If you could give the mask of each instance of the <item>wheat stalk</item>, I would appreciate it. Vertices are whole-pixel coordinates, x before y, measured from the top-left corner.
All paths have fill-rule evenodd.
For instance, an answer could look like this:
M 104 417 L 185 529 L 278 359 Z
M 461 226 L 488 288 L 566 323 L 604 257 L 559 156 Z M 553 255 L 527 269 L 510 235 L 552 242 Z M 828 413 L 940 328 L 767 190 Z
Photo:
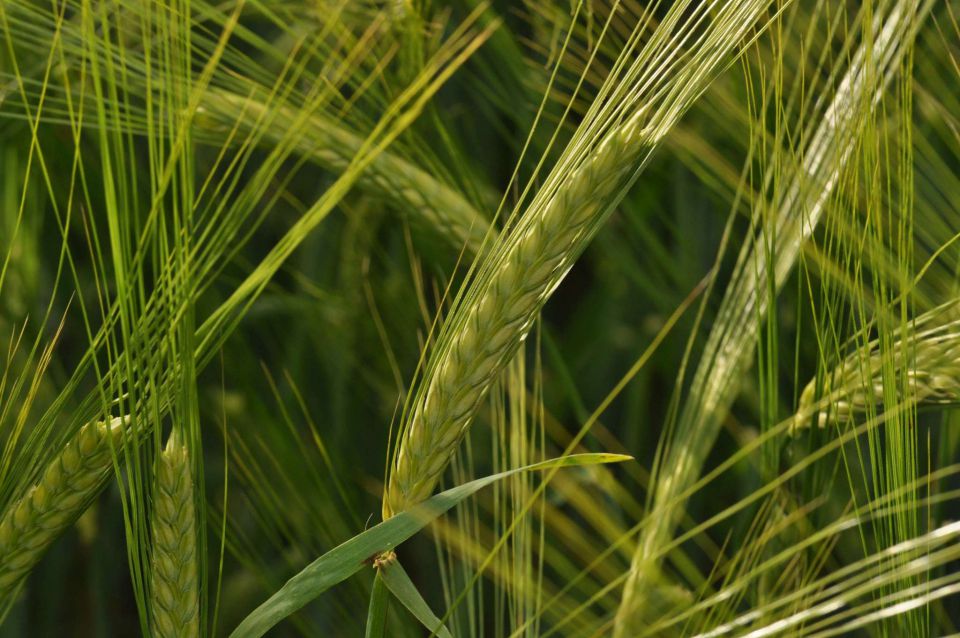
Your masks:
M 417 221 L 447 237 L 457 247 L 466 247 L 473 255 L 478 252 L 489 226 L 487 219 L 459 192 L 415 165 L 389 152 L 382 152 L 359 177 L 357 186 L 374 195 L 400 204 L 400 208 L 417 216 Z M 253 97 L 244 97 L 221 89 L 211 88 L 206 101 L 199 107 L 196 122 L 207 128 L 220 128 L 237 124 L 251 131 L 258 122 L 269 121 L 264 131 L 265 137 L 275 144 L 285 141 L 287 131 L 295 128 L 303 132 L 295 138 L 297 151 L 325 168 L 337 173 L 345 171 L 363 145 L 364 140 L 318 112 L 307 113 L 279 104 L 267 104 Z
M 200 636 L 199 617 L 195 517 L 192 475 L 188 450 L 173 433 L 157 460 L 157 490 L 153 509 L 151 579 L 151 619 L 154 637 L 186 638 Z
M 887 353 L 882 352 L 879 341 L 874 340 L 850 355 L 827 375 L 819 386 L 816 379 L 810 381 L 802 393 L 794 420 L 794 428 L 803 428 L 814 422 L 820 427 L 825 427 L 830 420 L 843 421 L 884 402 L 884 361 L 892 361 L 903 376 L 903 385 L 897 388 L 900 393 L 899 402 L 907 404 L 929 404 L 950 405 L 960 403 L 960 302 L 952 302 L 924 314 L 901 331 Z
M 7 600 L 17 589 L 20 582 L 39 560 L 51 543 L 81 515 L 106 481 L 112 468 L 112 450 L 118 448 L 129 417 L 114 418 L 109 424 L 101 422 L 87 424 L 69 441 L 61 453 L 47 467 L 38 483 L 31 487 L 24 496 L 9 505 L 0 523 L 0 603 Z

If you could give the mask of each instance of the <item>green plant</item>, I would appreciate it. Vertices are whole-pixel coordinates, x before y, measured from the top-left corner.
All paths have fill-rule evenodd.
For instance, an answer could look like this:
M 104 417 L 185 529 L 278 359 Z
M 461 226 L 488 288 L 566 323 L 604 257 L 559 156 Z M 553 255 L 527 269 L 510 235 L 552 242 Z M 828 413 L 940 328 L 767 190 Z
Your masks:
M 507 638 L 617 636 L 925 636 L 957 633 L 959 583 L 957 304 L 960 291 L 959 15 L 953 2 L 790 0 L 405 0 L 401 2 L 196 0 L 6 0 L 0 3 L 0 586 L 0 635 L 60 635 L 66 623 L 89 635 L 468 636 Z
M 612 103 L 595 109 L 578 130 L 564 155 L 521 217 L 479 265 L 475 278 L 462 294 L 450 317 L 446 320 L 434 354 L 426 368 L 425 377 L 400 438 L 384 505 L 384 517 L 422 500 L 431 493 L 450 461 L 490 386 L 528 334 L 535 317 L 624 192 L 636 178 L 655 147 L 706 84 L 766 6 L 764 2 L 731 3 L 712 20 L 710 30 L 697 36 L 694 58 L 682 62 L 675 75 L 663 80 L 656 78 L 662 47 L 691 36 L 683 22 L 676 32 L 672 31 L 686 7 L 679 3 L 632 61 L 625 49 L 623 77 L 608 79 Z M 630 109 L 638 101 L 642 107 Z

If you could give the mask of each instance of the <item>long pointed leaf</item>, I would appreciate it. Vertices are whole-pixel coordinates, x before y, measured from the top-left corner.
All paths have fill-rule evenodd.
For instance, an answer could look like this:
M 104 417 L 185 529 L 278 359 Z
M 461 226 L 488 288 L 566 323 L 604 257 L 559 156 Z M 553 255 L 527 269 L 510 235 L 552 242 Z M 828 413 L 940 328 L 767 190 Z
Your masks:
M 390 595 L 379 569 L 375 576 L 368 612 L 368 616 L 365 631 L 365 638 L 381 638 L 385 636 L 385 627 Z
M 395 560 L 380 570 L 381 577 L 386 585 L 396 598 L 402 604 L 434 635 L 444 638 L 452 638 L 450 631 L 444 626 L 442 622 L 432 611 L 400 563 Z
M 620 462 L 633 459 L 627 455 L 596 453 L 572 455 L 526 466 L 475 480 L 443 492 L 407 511 L 402 512 L 341 544 L 312 563 L 292 578 L 279 590 L 244 619 L 232 633 L 230 638 L 258 638 L 279 622 L 297 611 L 329 588 L 354 574 L 383 552 L 391 550 L 412 536 L 429 523 L 468 497 L 490 484 L 521 472 L 546 470 L 556 467 L 584 466 Z

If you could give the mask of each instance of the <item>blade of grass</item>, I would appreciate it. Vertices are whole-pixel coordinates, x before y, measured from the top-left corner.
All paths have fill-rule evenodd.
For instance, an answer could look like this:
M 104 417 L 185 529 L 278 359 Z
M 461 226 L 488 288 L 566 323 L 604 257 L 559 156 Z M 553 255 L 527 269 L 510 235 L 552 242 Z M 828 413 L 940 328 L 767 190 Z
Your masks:
M 389 592 L 382 576 L 382 570 L 377 570 L 375 575 L 372 593 L 368 610 L 368 614 L 365 632 L 365 638 L 383 638 L 385 634 L 386 621 L 389 604 Z
M 382 577 L 383 581 L 396 598 L 402 604 L 431 632 L 431 636 L 439 636 L 443 638 L 453 638 L 450 632 L 443 623 L 432 611 L 400 563 L 394 559 L 381 568 L 378 573 L 378 577 Z
M 291 579 L 278 591 L 243 620 L 231 634 L 231 638 L 258 638 L 279 622 L 301 608 L 326 590 L 356 573 L 382 553 L 389 551 L 415 534 L 433 520 L 484 487 L 521 472 L 549 470 L 554 468 L 586 466 L 627 461 L 633 457 L 616 454 L 592 453 L 567 456 L 484 477 L 441 493 L 404 512 L 400 513 L 341 544 L 312 563 Z

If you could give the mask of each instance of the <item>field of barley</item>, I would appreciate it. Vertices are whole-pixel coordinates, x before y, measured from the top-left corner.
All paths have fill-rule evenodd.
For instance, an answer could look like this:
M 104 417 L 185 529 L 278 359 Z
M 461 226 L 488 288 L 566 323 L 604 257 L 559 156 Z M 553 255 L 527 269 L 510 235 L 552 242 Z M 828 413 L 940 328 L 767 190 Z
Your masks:
M 227 637 L 654 638 L 813 637 L 918 638 L 960 635 L 960 0 L 0 0 L 0 638 Z

